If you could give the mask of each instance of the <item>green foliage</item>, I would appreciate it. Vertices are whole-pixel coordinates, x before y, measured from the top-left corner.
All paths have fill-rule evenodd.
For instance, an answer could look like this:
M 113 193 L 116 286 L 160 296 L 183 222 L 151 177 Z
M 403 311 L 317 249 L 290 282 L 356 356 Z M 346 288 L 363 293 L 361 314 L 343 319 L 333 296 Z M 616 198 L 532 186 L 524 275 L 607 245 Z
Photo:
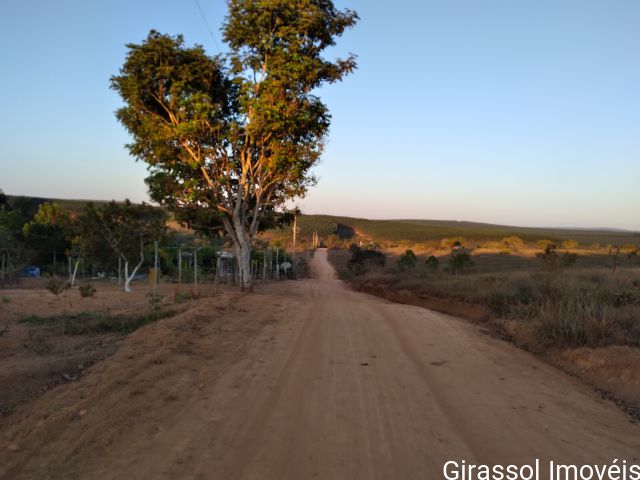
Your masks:
M 22 228 L 26 244 L 31 249 L 37 252 L 56 252 L 60 254 L 71 249 L 71 243 L 75 236 L 74 228 L 75 224 L 70 213 L 62 208 L 57 203 L 45 202 L 40 204 L 37 211 L 30 222 L 24 224 Z
M 453 274 L 462 272 L 470 267 L 474 264 L 470 254 L 466 252 L 453 252 L 450 256 L 448 265 L 449 271 Z
M 216 158 L 218 167 L 226 162 L 218 153 L 228 144 L 231 126 L 228 118 L 232 113 L 236 93 L 230 80 L 226 78 L 221 57 L 208 57 L 202 47 L 185 48 L 182 36 L 173 37 L 152 31 L 141 45 L 129 44 L 127 57 L 119 75 L 111 78 L 112 88 L 118 91 L 125 103 L 117 112 L 117 117 L 133 136 L 133 142 L 127 145 L 131 154 L 147 163 L 151 169 L 147 181 L 152 197 L 172 210 L 177 219 L 188 223 L 198 230 L 210 234 L 221 228 L 218 208 L 220 197 L 218 192 L 210 192 L 204 174 L 210 175 L 214 166 L 207 164 Z M 212 208 L 198 208 L 201 201 Z M 223 183 L 231 180 L 214 178 Z
M 351 249 L 351 257 L 348 263 L 348 268 L 350 272 L 356 275 L 361 275 L 372 269 L 376 269 L 384 267 L 386 260 L 386 256 L 381 252 L 377 250 L 366 249 L 362 249 L 356 246 L 357 247 Z
M 3 296 L 1 300 L 3 304 L 8 304 L 12 301 L 11 300 L 9 297 Z
M 438 269 L 439 263 L 439 259 L 433 255 L 430 255 L 425 261 L 425 265 L 428 270 L 436 271 Z
M 398 264 L 401 269 L 414 268 L 417 263 L 417 258 L 415 254 L 411 249 L 407 249 L 403 254 L 401 254 L 397 261 Z
M 230 49 L 226 57 L 209 57 L 201 46 L 185 47 L 182 36 L 173 37 L 152 31 L 141 45 L 130 44 L 126 60 L 118 75 L 111 78 L 112 88 L 118 91 L 125 104 L 116 115 L 133 136 L 133 142 L 128 146 L 131 154 L 149 164 L 150 174 L 146 181 L 152 198 L 171 210 L 178 220 L 207 235 L 217 234 L 222 229 L 229 235 L 239 253 L 242 286 L 250 285 L 249 269 L 252 244 L 257 232 L 273 223 L 277 211 L 282 210 L 289 199 L 303 195 L 316 180 L 309 172 L 320 156 L 331 119 L 326 107 L 312 92 L 323 84 L 336 82 L 355 69 L 354 57 L 330 62 L 321 55 L 348 28 L 356 24 L 357 16 L 353 11 L 338 11 L 330 0 L 308 1 L 281 0 L 274 2 L 255 0 L 229 0 L 223 36 Z
M 145 247 L 160 239 L 165 232 L 167 215 L 163 210 L 146 204 L 136 205 L 127 200 L 123 203 L 112 202 L 97 207 L 91 203 L 87 204 L 81 218 L 84 224 L 86 248 L 93 251 L 110 250 L 115 254 L 129 260 L 138 258 Z

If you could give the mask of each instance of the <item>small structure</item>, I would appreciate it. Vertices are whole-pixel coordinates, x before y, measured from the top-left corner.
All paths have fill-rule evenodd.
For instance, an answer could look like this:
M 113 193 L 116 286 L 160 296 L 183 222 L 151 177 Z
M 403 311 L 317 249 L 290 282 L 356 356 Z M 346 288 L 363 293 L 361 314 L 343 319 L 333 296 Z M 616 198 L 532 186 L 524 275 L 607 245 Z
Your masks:
M 216 275 L 217 279 L 226 283 L 235 283 L 235 278 L 237 267 L 236 256 L 234 253 L 223 251 L 217 253 L 216 268 Z
M 25 277 L 34 278 L 39 278 L 41 274 L 40 268 L 36 266 L 30 265 L 32 266 L 28 266 L 23 269 L 23 274 Z

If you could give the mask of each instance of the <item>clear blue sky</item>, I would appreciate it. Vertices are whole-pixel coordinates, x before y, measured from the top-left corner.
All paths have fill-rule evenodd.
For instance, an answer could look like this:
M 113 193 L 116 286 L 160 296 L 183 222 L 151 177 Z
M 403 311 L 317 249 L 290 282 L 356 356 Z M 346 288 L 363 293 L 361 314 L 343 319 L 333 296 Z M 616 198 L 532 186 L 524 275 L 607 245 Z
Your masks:
M 343 82 L 320 91 L 334 117 L 323 162 L 316 170 L 321 183 L 300 203 L 304 212 L 339 214 L 372 218 L 420 218 L 469 220 L 518 225 L 622 227 L 640 230 L 640 6 L 639 0 L 398 0 L 394 1 L 338 0 L 337 6 L 354 8 L 362 17 L 357 27 L 343 36 L 333 54 L 357 53 L 360 68 Z M 126 42 L 140 42 L 151 28 L 171 34 L 184 33 L 187 43 L 202 43 L 213 54 L 223 47 L 218 31 L 227 8 L 224 0 L 198 0 L 214 35 L 210 34 L 194 0 L 59 0 L 0 0 L 0 106 L 0 187 L 7 193 L 72 198 L 145 200 L 145 165 L 129 157 L 124 147 L 129 137 L 112 115 L 120 100 L 109 88 L 109 78 L 123 62 Z

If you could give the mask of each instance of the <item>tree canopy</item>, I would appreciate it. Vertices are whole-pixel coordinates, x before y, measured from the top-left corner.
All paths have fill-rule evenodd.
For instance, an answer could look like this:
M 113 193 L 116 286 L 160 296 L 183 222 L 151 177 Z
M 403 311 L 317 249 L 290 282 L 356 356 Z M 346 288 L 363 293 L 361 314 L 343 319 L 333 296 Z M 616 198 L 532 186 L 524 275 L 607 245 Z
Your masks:
M 91 203 L 87 204 L 82 216 L 82 221 L 86 230 L 84 238 L 86 249 L 90 251 L 108 246 L 121 260 L 124 264 L 125 284 L 125 291 L 130 291 L 130 284 L 139 269 L 144 261 L 145 247 L 162 237 L 166 228 L 166 214 L 163 210 L 146 204 L 136 205 L 127 200 L 123 203 L 111 202 L 102 206 L 97 207 Z M 129 265 L 134 266 L 130 274 Z
M 128 146 L 131 153 L 148 164 L 150 173 L 146 181 L 152 198 L 173 211 L 177 219 L 210 234 L 223 229 L 233 242 L 239 258 L 242 287 L 251 288 L 250 258 L 253 241 L 261 226 L 291 198 L 304 195 L 315 179 L 309 170 L 319 159 L 330 122 L 327 108 L 313 91 L 324 83 L 338 81 L 355 68 L 355 57 L 330 61 L 321 55 L 348 28 L 357 22 L 357 14 L 351 10 L 339 11 L 328 0 L 231 0 L 222 33 L 230 49 L 228 56 L 208 56 L 202 46 L 186 47 L 182 36 L 173 37 L 152 31 L 142 45 L 131 44 L 120 74 L 111 78 L 111 85 L 123 98 L 125 106 L 118 110 L 117 117 L 130 132 L 134 140 Z

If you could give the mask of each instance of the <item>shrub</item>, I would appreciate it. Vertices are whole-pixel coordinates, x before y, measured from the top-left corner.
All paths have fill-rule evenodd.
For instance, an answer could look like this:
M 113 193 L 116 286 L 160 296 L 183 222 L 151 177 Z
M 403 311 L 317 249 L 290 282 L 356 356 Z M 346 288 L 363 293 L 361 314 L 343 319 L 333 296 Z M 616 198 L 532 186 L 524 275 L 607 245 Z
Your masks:
M 556 248 L 557 246 L 555 242 L 551 240 L 545 239 L 543 239 L 536 242 L 536 246 L 542 250 L 546 250 L 548 246 L 553 246 L 553 248 Z
M 348 270 L 357 275 L 362 275 L 372 268 L 382 268 L 386 263 L 386 256 L 380 251 L 368 249 L 362 249 L 357 247 L 351 250 L 352 256 L 348 263 Z
M 403 270 L 407 268 L 414 268 L 417 262 L 417 258 L 415 254 L 411 249 L 407 249 L 399 258 L 397 262 L 401 269 Z
M 82 284 L 78 287 L 80 295 L 83 298 L 93 297 L 97 291 L 95 287 L 91 284 L 89 283 L 85 283 L 87 284 Z
M 443 238 L 441 241 L 441 247 L 443 248 L 447 248 L 451 249 L 463 247 L 466 243 L 466 239 L 463 237 L 453 237 L 451 238 Z
M 52 277 L 47 283 L 46 286 L 47 290 L 48 290 L 55 295 L 58 295 L 71 287 L 70 283 L 66 281 L 60 279 L 56 277 Z
M 434 271 L 438 269 L 439 263 L 439 259 L 433 255 L 430 255 L 425 261 L 425 265 L 427 269 L 432 270 Z
M 578 257 L 577 254 L 566 252 L 562 255 L 558 254 L 555 244 L 548 244 L 543 253 L 538 253 L 537 256 L 542 261 L 544 270 L 555 270 L 571 266 L 576 263 Z
M 516 236 L 509 236 L 502 239 L 501 242 L 504 247 L 508 249 L 516 250 L 524 245 L 524 240 Z
M 561 246 L 562 248 L 567 250 L 574 249 L 578 247 L 578 242 L 574 240 L 569 239 L 562 242 Z
M 456 273 L 461 272 L 467 268 L 473 266 L 473 262 L 470 254 L 466 252 L 460 252 L 456 253 L 452 253 L 449 259 L 449 269 L 451 273 Z

